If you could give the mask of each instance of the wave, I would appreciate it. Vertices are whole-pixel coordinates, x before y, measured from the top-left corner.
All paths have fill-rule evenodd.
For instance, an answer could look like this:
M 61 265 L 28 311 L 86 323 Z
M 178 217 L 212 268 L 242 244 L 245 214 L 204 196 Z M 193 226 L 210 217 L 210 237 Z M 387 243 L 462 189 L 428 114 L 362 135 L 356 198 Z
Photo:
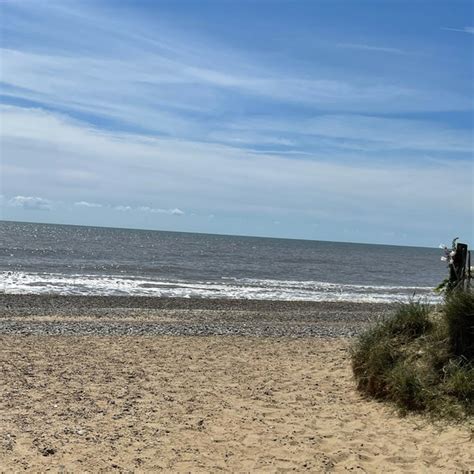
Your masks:
M 0 272 L 0 287 L 5 294 L 27 294 L 102 295 L 155 296 L 163 297 L 248 299 L 261 300 L 323 301 L 382 302 L 402 302 L 414 297 L 433 303 L 440 301 L 440 297 L 434 294 L 431 287 L 401 286 L 385 286 L 344 284 L 314 281 L 275 280 L 225 277 L 218 281 L 165 280 L 141 277 L 128 277 L 113 275 L 99 275 L 22 272 L 5 272 Z

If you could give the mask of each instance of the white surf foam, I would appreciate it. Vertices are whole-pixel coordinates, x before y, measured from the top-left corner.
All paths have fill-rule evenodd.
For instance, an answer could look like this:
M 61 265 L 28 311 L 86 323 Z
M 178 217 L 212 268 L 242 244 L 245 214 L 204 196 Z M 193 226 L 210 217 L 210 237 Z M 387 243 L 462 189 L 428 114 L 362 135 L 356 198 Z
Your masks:
M 195 282 L 179 280 L 174 281 L 136 277 L 85 275 L 81 274 L 69 275 L 54 273 L 10 272 L 0 272 L 0 288 L 4 293 L 15 294 L 24 294 L 105 295 L 154 296 L 173 297 L 228 298 L 266 300 L 323 301 L 382 302 L 399 302 L 406 301 L 413 297 L 422 298 L 428 302 L 436 302 L 441 299 L 428 287 L 385 286 L 340 284 L 316 281 L 271 280 L 224 278 L 220 281 L 201 281 Z

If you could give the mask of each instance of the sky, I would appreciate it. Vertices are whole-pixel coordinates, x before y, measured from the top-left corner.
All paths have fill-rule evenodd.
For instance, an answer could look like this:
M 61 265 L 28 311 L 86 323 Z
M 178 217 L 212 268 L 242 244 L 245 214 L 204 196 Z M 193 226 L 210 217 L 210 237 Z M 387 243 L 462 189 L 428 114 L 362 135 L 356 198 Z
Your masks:
M 1 29 L 0 218 L 10 220 L 404 245 L 435 246 L 456 237 L 474 245 L 473 213 L 474 199 L 473 133 L 474 129 L 474 3 L 470 0 L 293 0 L 172 0 L 87 0 L 0 0 Z

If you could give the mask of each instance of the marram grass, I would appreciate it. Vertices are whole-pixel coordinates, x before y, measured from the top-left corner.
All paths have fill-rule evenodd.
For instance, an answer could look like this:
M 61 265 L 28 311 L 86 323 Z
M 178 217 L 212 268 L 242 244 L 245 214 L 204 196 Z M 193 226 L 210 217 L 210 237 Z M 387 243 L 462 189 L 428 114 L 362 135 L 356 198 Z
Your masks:
M 415 302 L 400 306 L 392 317 L 378 324 L 360 336 L 352 347 L 352 366 L 358 389 L 365 394 L 394 403 L 402 413 L 415 412 L 422 412 L 438 417 L 465 419 L 474 418 L 474 294 L 469 291 L 451 293 L 441 308 L 435 312 L 430 306 Z

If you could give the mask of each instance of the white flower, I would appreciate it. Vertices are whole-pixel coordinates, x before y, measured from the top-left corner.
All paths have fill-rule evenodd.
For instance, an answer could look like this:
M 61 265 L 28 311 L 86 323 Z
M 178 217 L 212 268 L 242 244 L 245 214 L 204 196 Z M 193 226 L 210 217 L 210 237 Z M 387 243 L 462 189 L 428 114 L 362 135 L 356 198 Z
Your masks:
M 443 256 L 441 257 L 441 261 L 445 261 L 443 262 L 447 261 L 447 257 Z

